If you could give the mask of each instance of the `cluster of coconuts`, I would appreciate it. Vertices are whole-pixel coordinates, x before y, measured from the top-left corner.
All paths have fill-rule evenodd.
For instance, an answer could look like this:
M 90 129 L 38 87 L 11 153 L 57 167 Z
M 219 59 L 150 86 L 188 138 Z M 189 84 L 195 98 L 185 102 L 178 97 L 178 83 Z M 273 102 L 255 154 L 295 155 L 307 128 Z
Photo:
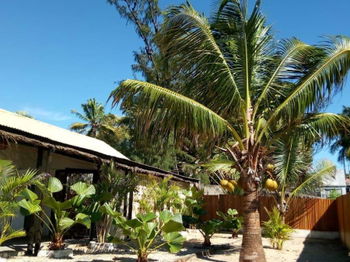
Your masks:
M 220 184 L 222 187 L 223 188 L 230 192 L 233 192 L 235 188 L 236 186 L 237 188 L 237 182 L 234 180 L 230 180 L 222 179 L 220 182 Z
M 265 183 L 265 188 L 269 190 L 270 191 L 276 191 L 278 189 L 278 185 L 277 181 L 274 180 L 270 178 L 268 178 Z M 270 164 L 267 165 L 267 172 L 269 173 L 273 171 L 275 167 L 274 165 L 270 163 Z
M 221 181 L 220 179 L 220 184 L 222 188 L 228 190 L 226 191 L 232 192 L 236 189 L 234 188 L 239 186 L 238 185 L 236 181 L 234 180 L 230 180 L 222 179 Z

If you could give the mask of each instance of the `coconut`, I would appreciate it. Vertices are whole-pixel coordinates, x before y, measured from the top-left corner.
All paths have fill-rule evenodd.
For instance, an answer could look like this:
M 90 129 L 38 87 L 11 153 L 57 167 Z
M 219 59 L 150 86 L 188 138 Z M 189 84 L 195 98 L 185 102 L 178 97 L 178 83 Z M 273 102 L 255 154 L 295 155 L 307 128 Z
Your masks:
M 274 180 L 269 178 L 269 179 L 266 180 L 265 184 L 265 188 L 271 191 L 273 191 L 277 190 L 278 186 L 278 183 Z
M 234 187 L 237 187 L 238 185 L 237 181 L 233 180 L 229 180 L 230 183 L 233 184 Z
M 226 187 L 229 182 L 230 181 L 224 179 L 220 181 L 220 185 L 223 187 Z
M 233 192 L 234 190 L 234 185 L 230 182 L 228 182 L 227 186 L 226 184 L 226 188 L 229 192 Z
M 275 165 L 270 163 L 268 164 L 267 165 L 267 169 L 272 170 L 274 170 L 275 166 Z

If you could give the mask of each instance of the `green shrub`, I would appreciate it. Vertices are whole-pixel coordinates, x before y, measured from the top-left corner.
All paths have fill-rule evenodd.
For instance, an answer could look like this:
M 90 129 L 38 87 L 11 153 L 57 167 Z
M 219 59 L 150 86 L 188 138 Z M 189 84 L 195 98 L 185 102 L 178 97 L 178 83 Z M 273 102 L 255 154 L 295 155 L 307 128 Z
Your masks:
M 11 226 L 11 222 L 13 218 L 18 213 L 19 209 L 18 201 L 22 199 L 24 191 L 27 190 L 28 186 L 34 183 L 36 179 L 36 172 L 29 170 L 23 174 L 19 174 L 14 166 L 11 161 L 4 160 L 0 160 L 0 231 L 0 246 L 6 241 L 11 239 L 25 236 L 26 232 L 23 230 L 14 230 Z
M 210 240 L 213 235 L 219 231 L 223 223 L 223 221 L 216 219 L 212 219 L 207 221 L 206 221 L 199 224 L 199 230 L 202 235 L 203 235 L 204 239 L 203 246 L 207 247 L 211 246 L 211 240 Z
M 179 214 L 174 215 L 169 211 L 165 210 L 160 212 L 159 215 L 153 213 L 141 214 L 137 214 L 135 219 L 128 220 L 125 218 L 118 212 L 114 212 L 107 207 L 106 210 L 114 219 L 116 226 L 122 229 L 124 235 L 128 237 L 133 242 L 131 243 L 115 236 L 110 238 L 109 240 L 114 243 L 121 243 L 127 246 L 137 254 L 138 258 L 138 262 L 148 262 L 148 255 L 152 252 L 164 246 L 166 246 L 170 252 L 175 253 L 180 250 L 185 239 L 179 232 L 184 229 L 182 222 L 181 215 Z
M 26 214 L 35 214 L 37 218 L 41 220 L 51 233 L 53 238 L 48 248 L 54 250 L 64 248 L 64 242 L 63 237 L 72 226 L 76 224 L 81 224 L 89 228 L 91 224 L 90 216 L 86 214 L 77 212 L 86 198 L 90 198 L 95 192 L 94 186 L 81 182 L 77 182 L 69 188 L 76 194 L 71 198 L 63 202 L 55 200 L 53 194 L 63 190 L 63 185 L 56 177 L 50 177 L 47 184 L 40 183 L 36 183 L 40 190 L 43 196 L 42 200 L 40 200 L 37 194 L 29 190 L 24 191 L 26 197 L 17 203 Z M 52 221 L 50 218 L 42 208 L 41 204 L 51 209 L 54 215 L 54 219 Z M 75 213 L 74 217 L 71 216 Z
M 270 239 L 273 248 L 275 248 L 280 250 L 284 247 L 283 246 L 284 241 L 290 239 L 290 236 L 293 231 L 293 229 L 288 225 L 283 222 L 283 219 L 280 213 L 276 207 L 274 207 L 272 211 L 265 210 L 268 212 L 269 220 L 263 223 L 263 225 L 264 235 Z
M 239 229 L 240 231 L 242 227 L 242 218 L 238 216 L 238 211 L 235 209 L 230 209 L 232 208 L 228 209 L 226 213 L 224 213 L 221 211 L 217 211 L 217 215 L 223 220 L 222 227 L 222 229 L 227 230 L 232 232 L 232 237 L 234 238 L 238 236 Z
M 180 213 L 184 203 L 184 199 L 180 196 L 182 191 L 180 187 L 174 184 L 170 183 L 172 177 L 168 177 L 161 180 L 157 180 L 151 177 L 150 176 L 145 185 L 146 188 L 143 193 L 141 197 L 138 201 L 139 205 L 139 212 L 142 213 L 156 212 L 160 212 L 164 210 L 170 210 L 175 213 Z

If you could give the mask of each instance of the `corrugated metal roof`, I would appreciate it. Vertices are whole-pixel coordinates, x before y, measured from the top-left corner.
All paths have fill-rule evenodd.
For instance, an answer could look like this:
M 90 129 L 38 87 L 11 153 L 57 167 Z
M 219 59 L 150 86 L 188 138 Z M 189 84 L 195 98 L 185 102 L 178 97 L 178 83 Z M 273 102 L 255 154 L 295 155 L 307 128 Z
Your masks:
M 67 130 L 38 120 L 33 119 L 14 113 L 1 109 L 0 110 L 0 126 L 2 126 L 14 129 L 37 136 L 45 138 L 55 142 L 61 143 L 70 146 L 83 149 L 102 154 L 108 156 L 126 159 L 128 158 L 103 141 Z

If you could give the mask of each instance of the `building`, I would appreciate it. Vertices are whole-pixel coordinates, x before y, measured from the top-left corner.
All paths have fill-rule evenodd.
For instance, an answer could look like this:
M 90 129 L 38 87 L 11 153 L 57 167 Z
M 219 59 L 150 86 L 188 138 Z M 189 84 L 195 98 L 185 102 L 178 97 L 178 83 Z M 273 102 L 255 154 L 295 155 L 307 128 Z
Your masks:
M 339 169 L 337 168 L 335 176 L 330 178 L 325 179 L 322 187 L 321 188 L 321 197 L 326 198 L 328 198 L 332 192 L 336 195 L 343 195 L 347 193 L 346 188 L 347 188 L 346 183 L 345 175 L 343 169 Z
M 104 142 L 100 140 L 80 134 L 40 121 L 0 109 L 0 159 L 4 159 L 11 160 L 20 172 L 29 169 L 35 169 L 42 173 L 48 173 L 57 177 L 66 185 L 70 180 L 71 183 L 82 180 L 96 183 L 99 178 L 99 170 L 102 163 L 106 163 L 112 160 L 115 162 L 117 168 L 126 173 L 131 172 L 145 178 L 149 175 L 162 179 L 162 178 L 172 176 L 172 181 L 186 187 L 192 184 L 198 183 L 197 179 L 190 178 L 132 161 Z M 20 217 L 14 221 L 13 228 L 23 228 L 24 218 Z M 128 212 L 126 212 L 129 218 L 132 214 L 132 202 L 133 196 L 131 191 L 129 197 Z

